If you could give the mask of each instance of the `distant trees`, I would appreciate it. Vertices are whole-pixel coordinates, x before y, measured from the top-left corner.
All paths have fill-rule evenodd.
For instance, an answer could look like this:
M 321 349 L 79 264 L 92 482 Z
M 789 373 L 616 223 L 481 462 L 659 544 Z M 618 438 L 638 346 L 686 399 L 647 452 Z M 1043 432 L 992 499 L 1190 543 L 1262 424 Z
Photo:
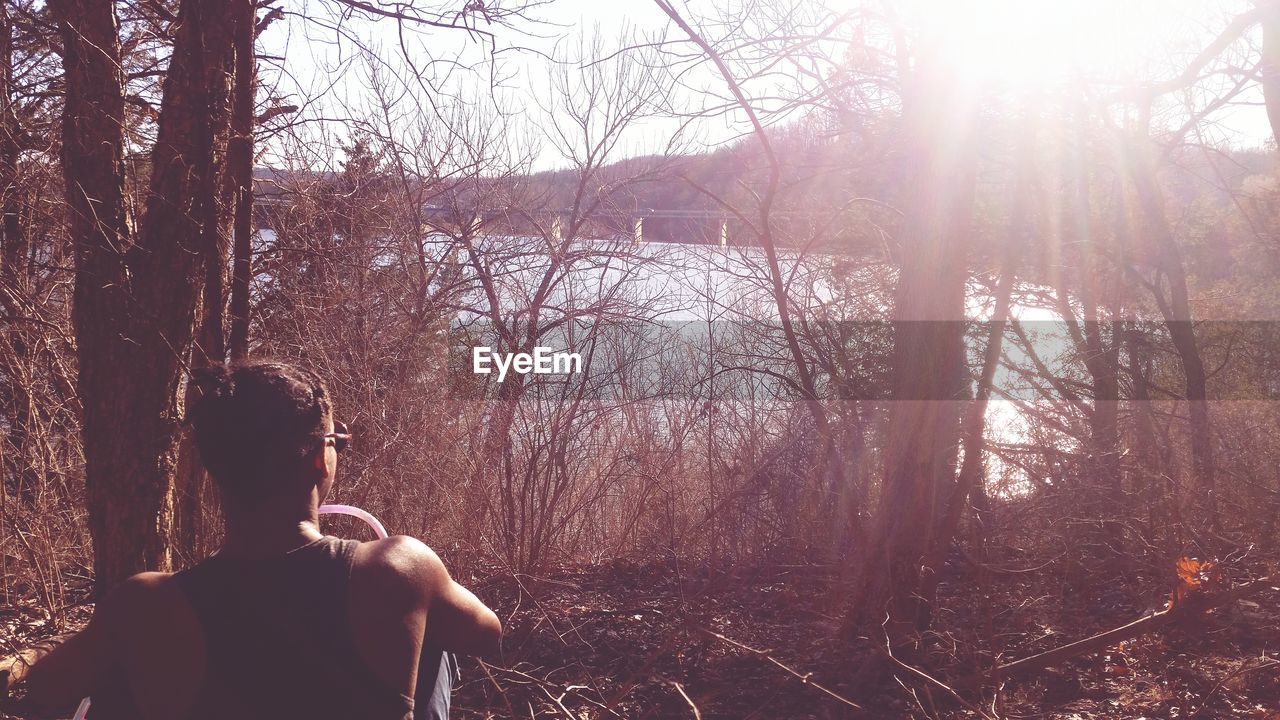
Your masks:
M 58 150 L 57 99 L 49 90 L 57 62 L 55 34 L 33 2 L 9 2 L 0 7 L 0 184 L 0 370 L 0 584 L 0 603 L 13 603 L 24 597 L 36 597 L 39 607 L 56 616 L 69 599 L 67 590 L 83 559 L 78 549 L 87 544 L 87 533 L 80 523 L 84 495 L 79 473 L 83 460 L 79 430 L 80 401 L 75 386 L 74 339 L 70 322 L 72 249 L 63 232 L 65 217 L 56 162 Z

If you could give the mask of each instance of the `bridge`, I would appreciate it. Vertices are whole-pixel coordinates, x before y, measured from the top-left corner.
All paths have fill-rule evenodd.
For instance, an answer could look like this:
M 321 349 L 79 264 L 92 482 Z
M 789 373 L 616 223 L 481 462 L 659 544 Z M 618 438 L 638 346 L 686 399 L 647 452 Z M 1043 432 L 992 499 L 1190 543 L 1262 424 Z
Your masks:
M 724 212 L 645 208 L 632 211 L 612 210 L 595 211 L 584 217 L 579 217 L 575 237 L 583 239 L 608 239 L 629 238 L 636 243 L 652 242 L 703 245 L 718 245 L 723 248 L 732 244 L 755 245 L 753 234 L 736 219 Z M 467 222 L 473 234 L 504 235 L 529 234 L 545 235 L 557 241 L 561 240 L 575 218 L 572 208 L 526 210 L 514 209 L 487 210 L 463 214 L 449 207 L 428 206 L 423 209 L 424 223 L 439 231 L 458 233 Z
M 759 247 L 759 239 L 756 232 L 736 216 L 726 210 L 641 208 L 632 210 L 612 208 L 594 211 L 579 219 L 573 235 L 578 239 L 613 240 L 629 238 L 636 243 L 661 243 L 727 247 Z M 419 213 L 425 232 L 436 232 L 457 236 L 465 235 L 544 236 L 557 240 L 562 239 L 574 220 L 573 208 L 501 208 L 479 209 L 441 205 L 424 205 Z M 289 193 L 272 180 L 260 177 L 255 185 L 255 202 L 259 226 L 271 227 L 273 210 L 290 206 Z M 833 224 L 832 230 L 843 230 L 820 248 L 823 252 L 848 252 L 853 251 L 866 252 L 873 243 L 866 240 L 852 242 L 847 234 L 851 228 Z M 790 222 L 829 222 L 830 215 L 821 213 L 779 210 L 770 214 L 772 221 L 782 226 Z M 787 246 L 784 232 L 777 245 Z M 862 234 L 855 229 L 855 237 Z

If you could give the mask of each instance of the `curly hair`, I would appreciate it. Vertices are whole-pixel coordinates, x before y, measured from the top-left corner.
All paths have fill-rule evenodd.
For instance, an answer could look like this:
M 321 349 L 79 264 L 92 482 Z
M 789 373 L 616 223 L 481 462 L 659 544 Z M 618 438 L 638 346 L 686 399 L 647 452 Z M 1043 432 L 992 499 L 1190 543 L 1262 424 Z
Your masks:
M 288 363 L 265 360 L 256 360 L 217 365 L 191 372 L 191 382 L 199 391 L 187 413 L 202 463 L 226 494 L 239 501 L 250 502 L 274 495 L 298 473 L 301 462 L 321 443 L 333 410 L 330 396 L 322 379 L 313 372 Z

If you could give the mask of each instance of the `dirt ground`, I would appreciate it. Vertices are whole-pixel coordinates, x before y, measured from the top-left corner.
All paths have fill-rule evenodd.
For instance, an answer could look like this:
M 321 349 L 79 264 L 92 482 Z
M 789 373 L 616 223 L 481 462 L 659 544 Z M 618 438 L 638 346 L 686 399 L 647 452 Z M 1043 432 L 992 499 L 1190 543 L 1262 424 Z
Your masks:
M 962 562 L 950 567 L 940 589 L 940 606 L 929 651 L 913 664 L 956 694 L 904 669 L 893 674 L 870 640 L 838 641 L 842 592 L 830 590 L 839 584 L 824 567 L 796 563 L 720 574 L 671 562 L 613 563 L 564 568 L 539 579 L 490 573 L 488 578 L 461 578 L 496 607 L 505 624 L 504 655 L 486 664 L 463 658 L 463 680 L 453 696 L 455 718 L 627 718 L 778 719 L 971 717 L 1088 719 L 1101 718 L 1245 718 L 1280 720 L 1280 591 L 1270 587 L 1218 610 L 992 688 L 965 682 L 995 664 L 1032 655 L 1134 620 L 1162 607 L 1176 576 L 1173 572 L 1108 577 L 1100 572 L 1066 580 L 1057 563 L 1017 571 L 981 572 Z M 53 633 L 51 622 L 29 607 L 0 607 L 0 629 L 5 653 Z M 1269 564 L 1256 561 L 1231 568 L 1233 584 L 1267 573 Z M 91 608 L 77 605 L 68 612 L 69 625 L 83 624 Z
M 930 677 L 955 689 L 957 697 L 923 677 L 906 672 L 888 673 L 869 639 L 852 643 L 838 641 L 840 595 L 829 590 L 833 580 L 822 568 L 796 565 L 714 576 L 670 563 L 614 564 L 566 569 L 540 580 L 494 580 L 481 593 L 495 599 L 506 626 L 504 658 L 492 664 L 464 661 L 464 680 L 454 698 L 458 717 L 783 719 L 945 717 L 1056 718 L 1258 718 L 1280 720 L 1280 591 L 1269 588 L 1221 609 L 993 688 L 972 688 L 965 680 L 998 662 L 1022 658 L 1132 621 L 1163 607 L 1174 577 L 1092 577 L 1067 583 L 1052 563 L 1039 572 L 994 573 L 978 579 L 968 566 L 945 578 L 932 650 L 921 662 Z M 1266 569 L 1255 562 L 1237 582 Z

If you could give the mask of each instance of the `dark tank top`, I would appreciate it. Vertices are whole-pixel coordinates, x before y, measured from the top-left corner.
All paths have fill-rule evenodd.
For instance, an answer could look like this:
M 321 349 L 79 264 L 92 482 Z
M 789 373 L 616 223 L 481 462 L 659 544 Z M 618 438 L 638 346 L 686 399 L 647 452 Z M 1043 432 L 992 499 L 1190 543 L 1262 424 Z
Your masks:
M 276 558 L 247 560 L 212 557 L 174 576 L 200 621 L 207 648 L 207 671 L 191 720 L 236 719 L 253 720 L 413 720 L 414 700 L 385 686 L 367 667 L 358 654 L 348 622 L 347 591 L 357 541 L 325 537 Z

